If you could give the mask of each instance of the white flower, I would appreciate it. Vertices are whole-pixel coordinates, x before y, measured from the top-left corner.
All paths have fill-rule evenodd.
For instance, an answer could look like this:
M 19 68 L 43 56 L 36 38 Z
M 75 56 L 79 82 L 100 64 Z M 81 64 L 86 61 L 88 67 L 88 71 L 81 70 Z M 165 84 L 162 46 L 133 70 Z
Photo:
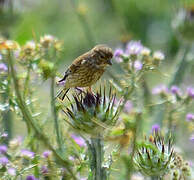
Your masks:
M 164 60 L 165 56 L 161 51 L 155 51 L 153 54 L 153 58 L 156 60 Z

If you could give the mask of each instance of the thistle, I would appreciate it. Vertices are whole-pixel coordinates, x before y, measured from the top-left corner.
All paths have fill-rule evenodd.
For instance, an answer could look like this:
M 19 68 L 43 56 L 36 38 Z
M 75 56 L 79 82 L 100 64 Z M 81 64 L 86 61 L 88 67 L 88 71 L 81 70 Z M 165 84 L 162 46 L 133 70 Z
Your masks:
M 174 156 L 174 152 L 172 149 L 172 141 L 171 137 L 167 138 L 165 142 L 164 137 L 159 133 L 161 132 L 154 131 L 153 136 L 151 135 L 148 142 L 144 142 L 138 145 L 135 156 L 134 161 L 135 164 L 142 174 L 153 177 L 161 177 L 166 173 L 168 172 L 170 163 L 173 161 Z
M 68 123 L 75 129 L 81 133 L 85 133 L 90 135 L 88 139 L 86 140 L 88 148 L 89 161 L 90 165 L 90 172 L 88 178 L 93 180 L 102 179 L 107 180 L 109 173 L 108 174 L 107 164 L 104 160 L 104 131 L 111 128 L 115 124 L 117 119 L 118 107 L 119 106 L 115 107 L 115 101 L 116 95 L 112 93 L 111 87 L 110 89 L 108 97 L 106 97 L 105 88 L 102 94 L 101 88 L 99 93 L 93 94 L 87 92 L 81 97 L 77 94 L 73 96 L 75 102 L 74 103 L 69 100 L 71 103 L 71 111 L 68 107 L 64 112 L 70 117 Z
M 114 104 L 116 95 L 112 93 L 111 87 L 110 89 L 108 98 L 107 96 L 106 98 L 105 88 L 102 94 L 101 88 L 99 93 L 93 94 L 89 93 L 91 92 L 86 92 L 83 97 L 81 94 L 81 97 L 77 94 L 73 96 L 75 102 L 74 103 L 69 100 L 71 104 L 71 108 L 70 110 L 67 106 L 66 110 L 62 110 L 71 118 L 67 121 L 74 129 L 79 130 L 89 134 L 93 134 L 93 135 L 103 131 L 104 129 L 108 128 L 108 129 L 116 123 L 117 116 L 118 110 L 118 105 L 116 108 Z

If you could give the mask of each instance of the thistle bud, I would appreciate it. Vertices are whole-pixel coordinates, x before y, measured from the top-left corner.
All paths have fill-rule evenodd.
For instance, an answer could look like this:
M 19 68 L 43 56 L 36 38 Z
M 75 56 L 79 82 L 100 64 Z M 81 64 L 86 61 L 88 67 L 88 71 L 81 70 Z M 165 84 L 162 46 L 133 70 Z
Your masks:
M 148 176 L 162 176 L 167 173 L 170 168 L 170 163 L 173 161 L 173 157 L 174 153 L 172 149 L 171 143 L 172 141 L 170 137 L 165 141 L 163 136 L 158 131 L 157 133 L 155 132 L 152 136 L 151 141 L 149 137 L 149 141 L 147 142 L 142 143 L 136 150 L 136 154 L 134 160 L 134 162 L 138 169 L 144 174 Z

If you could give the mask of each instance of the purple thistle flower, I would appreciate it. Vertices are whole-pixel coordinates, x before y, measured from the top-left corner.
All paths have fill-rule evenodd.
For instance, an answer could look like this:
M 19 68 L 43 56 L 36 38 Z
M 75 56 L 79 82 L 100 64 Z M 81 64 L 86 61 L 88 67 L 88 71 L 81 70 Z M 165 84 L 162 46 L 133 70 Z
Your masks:
M 7 165 L 9 161 L 7 157 L 0 157 L 0 163 L 2 166 L 6 166 Z
M 42 175 L 43 174 L 48 174 L 48 170 L 47 166 L 43 165 L 41 168 Z
M 74 141 L 81 147 L 85 147 L 86 145 L 85 140 L 81 137 L 74 134 L 71 135 L 71 136 Z
M 187 90 L 187 95 L 193 99 L 194 99 L 194 88 L 190 87 L 188 87 Z
M 194 143 L 194 134 L 192 134 L 190 138 L 190 141 Z
M 24 149 L 22 150 L 21 151 L 21 156 L 25 158 L 33 159 L 35 155 L 35 153 L 31 151 Z
M 157 94 L 166 93 L 170 92 L 169 91 L 166 85 L 160 84 L 162 85 L 159 85 L 152 89 L 152 94 L 156 95 Z
M 133 107 L 133 105 L 131 101 L 129 100 L 127 100 L 124 106 L 124 110 L 126 113 L 130 113 Z
M 143 65 L 141 61 L 137 60 L 134 62 L 134 67 L 136 71 L 138 71 L 142 69 Z
M 171 90 L 171 93 L 175 95 L 179 95 L 180 93 L 180 88 L 178 86 L 174 85 L 173 85 L 170 90 Z
M 1 134 L 1 137 L 5 138 L 8 137 L 8 134 L 5 132 Z
M 49 150 L 47 150 L 42 153 L 44 154 L 42 154 L 44 158 L 48 158 L 51 154 L 52 152 Z
M 143 46 L 140 41 L 130 41 L 127 45 L 126 52 L 127 54 L 132 55 L 136 55 L 140 54 L 142 49 L 143 49 Z
M 15 168 L 8 168 L 7 172 L 8 172 L 9 175 L 14 176 L 16 175 L 16 171 Z
M 194 120 L 194 114 L 190 113 L 189 112 L 186 116 L 186 121 L 190 121 Z
M 7 67 L 4 63 L 0 63 L 0 72 L 5 72 L 9 69 Z
M 0 154 L 5 154 L 7 151 L 7 146 L 5 145 L 0 145 Z
M 30 175 L 26 177 L 26 180 L 39 180 L 37 179 L 32 175 Z
M 160 125 L 156 124 L 155 123 L 152 127 L 152 133 L 155 133 L 153 132 L 158 133 L 156 132 L 160 131 Z
M 123 53 L 124 53 L 122 49 L 119 48 L 115 50 L 114 55 L 116 62 L 119 63 L 123 62 L 122 57 L 121 59 L 121 55 L 123 55 Z

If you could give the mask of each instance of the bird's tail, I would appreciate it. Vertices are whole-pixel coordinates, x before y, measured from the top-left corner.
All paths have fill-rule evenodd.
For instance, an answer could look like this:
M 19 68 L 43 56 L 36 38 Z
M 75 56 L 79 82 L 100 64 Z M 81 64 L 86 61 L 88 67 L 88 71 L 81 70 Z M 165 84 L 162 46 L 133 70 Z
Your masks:
M 66 95 L 69 90 L 70 89 L 64 89 L 62 90 L 58 93 L 56 97 L 60 99 L 62 101 L 63 101 Z

